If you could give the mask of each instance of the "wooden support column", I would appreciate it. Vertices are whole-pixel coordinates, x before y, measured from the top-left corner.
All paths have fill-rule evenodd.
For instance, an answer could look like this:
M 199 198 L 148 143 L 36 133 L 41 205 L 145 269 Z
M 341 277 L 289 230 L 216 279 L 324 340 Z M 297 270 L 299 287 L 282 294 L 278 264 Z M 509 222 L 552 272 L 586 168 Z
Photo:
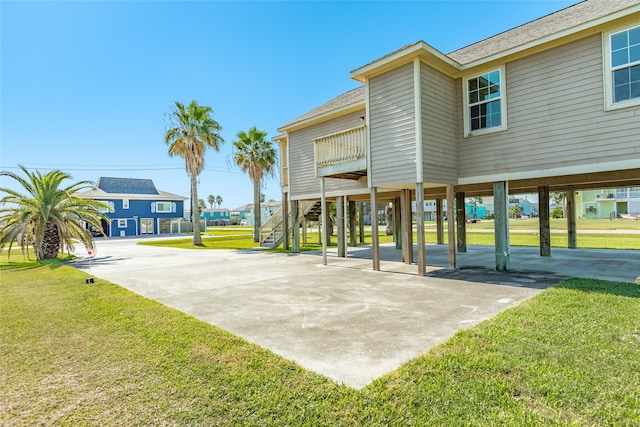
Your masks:
M 393 212 L 393 232 L 395 245 L 396 249 L 402 249 L 402 237 L 401 214 L 401 197 L 395 197 L 392 202 Z
M 340 197 L 336 197 L 336 208 L 337 242 L 337 257 L 346 257 L 345 250 L 346 245 L 344 227 L 344 219 L 343 214 L 344 210 L 343 203 L 343 197 L 338 196 Z
M 319 224 L 319 229 L 322 245 L 323 261 L 323 265 L 327 265 L 327 239 L 329 218 L 325 194 L 325 179 L 323 176 L 321 179 L 321 209 L 322 227 Z M 320 228 L 324 228 L 324 232 L 320 232 Z
M 568 249 L 577 249 L 577 236 L 576 217 L 575 194 L 575 189 L 572 187 L 568 187 L 566 194 L 566 207 L 567 219 L 568 241 Z
M 306 219 L 303 215 L 302 220 L 302 228 L 301 226 L 302 234 L 302 243 L 303 245 L 307 245 L 307 227 L 308 225 L 306 221 Z
M 493 182 L 494 204 L 494 216 L 495 246 L 496 270 L 501 271 L 508 271 L 510 267 L 509 229 L 508 218 L 508 187 L 505 181 Z
M 364 212 L 364 202 L 360 202 L 359 205 L 358 221 L 359 235 L 359 243 L 363 244 L 364 242 L 365 244 L 365 226 L 364 221 L 365 217 Z
M 300 233 L 299 210 L 299 202 L 296 200 L 290 202 L 291 207 L 292 229 L 292 253 L 300 253 Z
M 416 212 L 417 234 L 417 253 L 418 275 L 424 276 L 426 272 L 426 256 L 425 239 L 424 216 L 424 187 L 423 183 L 416 183 Z
M 466 252 L 466 220 L 465 197 L 465 192 L 459 192 L 455 194 L 456 202 L 456 214 L 457 236 L 457 248 L 458 252 Z
M 289 217 L 289 206 L 288 193 L 282 193 L 282 209 L 283 245 L 284 250 L 290 250 L 290 241 L 291 237 L 290 236 L 289 229 L 290 221 L 293 222 Z
M 442 199 L 436 199 L 436 243 L 440 245 L 444 244 L 444 237 L 443 206 Z
M 412 264 L 413 260 L 412 222 L 411 207 L 411 190 L 401 190 L 401 217 L 402 239 L 402 256 L 404 264 Z
M 447 219 L 448 241 L 448 266 L 451 270 L 456 268 L 455 222 L 454 201 L 454 185 L 447 185 L 446 188 L 447 210 Z
M 356 201 L 349 201 L 348 203 L 349 235 L 349 245 L 353 247 L 357 247 L 357 236 L 356 205 Z
M 540 251 L 540 256 L 546 257 L 551 256 L 550 231 L 549 190 L 549 186 L 538 186 L 539 212 L 539 229 Z
M 376 187 L 372 187 L 370 191 L 371 211 L 372 242 L 372 251 L 373 271 L 380 271 L 380 250 L 379 246 L 378 223 L 377 196 L 377 191 Z

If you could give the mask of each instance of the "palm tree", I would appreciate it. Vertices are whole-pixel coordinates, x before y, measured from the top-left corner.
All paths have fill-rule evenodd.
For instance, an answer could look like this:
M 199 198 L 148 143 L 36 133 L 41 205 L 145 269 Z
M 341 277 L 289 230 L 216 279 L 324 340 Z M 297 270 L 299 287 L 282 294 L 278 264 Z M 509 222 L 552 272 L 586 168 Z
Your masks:
M 233 142 L 234 150 L 233 157 L 236 164 L 240 167 L 243 172 L 247 173 L 253 184 L 254 200 L 254 242 L 259 242 L 260 238 L 259 232 L 261 224 L 261 210 L 260 206 L 261 198 L 260 190 L 261 182 L 264 177 L 274 176 L 277 162 L 277 156 L 276 151 L 271 141 L 266 140 L 267 135 L 266 131 L 260 130 L 253 126 L 247 132 L 241 131 L 237 134 L 238 140 Z
M 74 240 L 78 240 L 92 251 L 94 247 L 93 237 L 86 225 L 92 226 L 104 234 L 101 221 L 109 219 L 99 210 L 106 208 L 106 204 L 93 200 L 82 199 L 74 195 L 79 191 L 94 187 L 90 181 L 83 181 L 61 188 L 62 182 L 72 176 L 59 170 L 51 171 L 43 175 L 38 170 L 31 174 L 25 167 L 19 166 L 27 178 L 6 171 L 0 172 L 0 176 L 10 177 L 19 183 L 25 193 L 7 188 L 0 188 L 6 194 L 0 201 L 3 206 L 0 210 L 0 223 L 5 223 L 0 232 L 0 248 L 8 247 L 10 252 L 14 242 L 18 242 L 22 250 L 32 242 L 37 260 L 56 258 L 63 247 L 70 251 L 74 250 Z
M 210 208 L 213 209 L 213 206 L 215 202 L 216 204 L 216 199 L 213 195 L 209 195 L 207 199 L 208 203 L 210 204 Z
M 215 199 L 215 201 L 218 206 L 218 208 L 220 208 L 223 201 L 223 198 L 219 195 L 217 195 Z
M 177 155 L 185 159 L 185 168 L 191 179 L 191 209 L 194 221 L 193 244 L 202 247 L 202 241 L 200 233 L 200 224 L 197 216 L 193 214 L 198 212 L 197 178 L 204 168 L 204 154 L 207 148 L 212 148 L 218 152 L 224 140 L 220 134 L 222 127 L 211 117 L 212 111 L 211 107 L 198 105 L 197 101 L 193 100 L 185 109 L 184 105 L 176 101 L 175 105 L 176 109 L 170 114 L 170 127 L 165 134 L 165 143 L 170 146 L 168 152 L 171 157 Z

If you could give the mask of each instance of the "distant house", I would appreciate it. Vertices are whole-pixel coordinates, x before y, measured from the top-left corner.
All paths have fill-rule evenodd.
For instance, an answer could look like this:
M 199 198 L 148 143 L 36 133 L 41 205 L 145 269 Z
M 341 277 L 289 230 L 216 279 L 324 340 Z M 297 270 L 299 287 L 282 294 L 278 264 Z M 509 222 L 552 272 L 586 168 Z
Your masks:
M 245 219 L 247 215 L 252 213 L 253 209 L 253 204 L 246 204 L 234 209 L 230 213 L 232 217 L 237 217 L 241 219 Z
M 204 209 L 200 215 L 200 220 L 206 220 L 208 225 L 230 225 L 230 216 L 231 212 L 227 209 Z
M 252 226 L 254 223 L 254 204 L 247 204 L 242 206 L 231 211 L 231 216 L 236 216 L 240 218 L 245 220 L 246 225 Z M 265 223 L 269 218 L 281 208 L 281 202 L 263 202 L 260 204 L 261 208 L 261 225 Z
M 151 179 L 116 178 L 112 177 L 100 177 L 94 189 L 76 195 L 81 198 L 97 200 L 105 203 L 110 208 L 103 211 L 110 218 L 108 222 L 103 221 L 103 229 L 108 237 L 118 237 L 180 232 L 180 222 L 183 216 L 184 202 L 187 198 L 182 196 L 158 190 Z
M 579 216 L 586 218 L 612 218 L 619 217 L 626 214 L 640 215 L 640 187 L 631 187 L 627 188 L 614 188 L 582 191 L 580 195 L 580 202 L 576 206 L 579 210 Z

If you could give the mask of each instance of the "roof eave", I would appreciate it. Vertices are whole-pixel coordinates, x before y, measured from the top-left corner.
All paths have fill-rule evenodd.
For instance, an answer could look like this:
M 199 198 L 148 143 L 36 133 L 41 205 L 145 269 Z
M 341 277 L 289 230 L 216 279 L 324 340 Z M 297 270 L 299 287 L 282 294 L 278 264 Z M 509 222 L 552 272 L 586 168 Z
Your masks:
M 461 65 L 457 62 L 423 41 L 420 41 L 370 63 L 350 72 L 350 77 L 355 80 L 360 82 L 365 83 L 367 78 L 383 73 L 418 58 L 424 62 L 447 74 L 455 74 L 460 71 Z
M 365 99 L 342 107 L 304 120 L 287 125 L 277 129 L 281 133 L 287 133 L 319 123 L 324 122 L 337 117 L 366 108 L 366 104 Z

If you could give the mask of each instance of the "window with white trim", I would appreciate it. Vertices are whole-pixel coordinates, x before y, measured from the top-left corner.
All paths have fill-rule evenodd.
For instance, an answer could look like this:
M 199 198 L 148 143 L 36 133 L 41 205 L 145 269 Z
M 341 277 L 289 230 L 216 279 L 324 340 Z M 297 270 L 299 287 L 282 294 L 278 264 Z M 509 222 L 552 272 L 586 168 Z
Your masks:
M 127 228 L 127 219 L 118 219 L 118 228 Z
M 472 134 L 503 130 L 506 130 L 506 116 L 504 82 L 504 68 L 500 68 L 480 75 L 477 75 L 464 79 L 465 106 L 464 116 L 465 118 L 465 135 L 469 136 Z
M 605 81 L 606 107 L 610 109 L 640 105 L 640 25 L 629 29 L 604 34 L 605 56 Z
M 171 213 L 172 211 L 172 207 L 171 202 L 156 202 L 156 213 Z
M 124 199 L 122 200 L 123 208 L 124 209 L 129 209 L 129 201 L 128 199 Z

